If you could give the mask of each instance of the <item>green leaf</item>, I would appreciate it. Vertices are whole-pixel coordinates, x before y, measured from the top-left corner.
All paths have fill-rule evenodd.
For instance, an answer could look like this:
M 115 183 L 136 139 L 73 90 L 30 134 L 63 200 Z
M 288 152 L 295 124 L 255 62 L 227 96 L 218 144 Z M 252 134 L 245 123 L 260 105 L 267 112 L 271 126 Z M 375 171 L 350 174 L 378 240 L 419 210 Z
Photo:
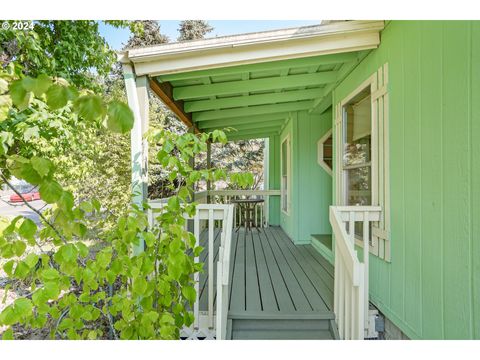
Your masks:
M 85 213 L 89 213 L 93 211 L 93 207 L 91 203 L 86 201 L 80 203 L 79 208 L 85 212 Z
M 49 268 L 42 271 L 41 276 L 44 281 L 50 281 L 57 280 L 59 277 L 60 276 L 58 271 L 57 270 L 52 268 Z
M 118 101 L 112 101 L 108 106 L 108 112 L 107 125 L 109 129 L 115 132 L 120 133 L 125 133 L 129 131 L 133 128 L 134 120 L 133 112 L 131 110 L 126 104 Z
M 25 218 L 21 225 L 20 226 L 18 231 L 20 236 L 21 236 L 26 239 L 33 239 L 35 235 L 37 230 L 37 226 L 34 221 L 30 220 L 32 219 Z
M 25 162 L 23 161 L 24 159 L 20 157 L 16 158 L 10 158 L 9 163 L 9 168 L 13 175 L 18 178 L 25 180 L 31 184 L 35 185 L 39 184 L 42 180 L 41 176 L 38 173 L 33 167 L 29 161 Z
M 133 285 L 133 292 L 138 295 L 143 295 L 145 292 L 147 288 L 147 283 L 145 279 L 141 277 L 138 277 L 134 280 Z
M 68 87 L 55 84 L 48 88 L 46 93 L 48 106 L 53 110 L 55 110 L 64 107 L 71 98 L 71 94 Z
M 9 329 L 5 331 L 2 336 L 2 340 L 14 340 L 13 333 L 13 332 L 12 328 L 7 328 Z
M 44 283 L 44 293 L 48 298 L 49 299 L 57 299 L 60 294 L 60 289 L 58 283 L 55 281 L 49 281 Z
M 17 263 L 14 274 L 15 277 L 21 279 L 25 278 L 29 273 L 30 271 L 30 267 L 23 261 L 21 261 Z
M 195 302 L 196 298 L 196 293 L 195 289 L 191 286 L 186 286 L 182 287 L 182 293 L 185 298 L 192 304 Z
M 50 203 L 54 203 L 59 200 L 62 195 L 63 191 L 62 187 L 55 181 L 53 180 L 45 180 L 40 186 L 39 190 L 40 192 L 41 197 L 45 202 Z
M 13 81 L 10 85 L 10 95 L 13 103 L 18 109 L 22 110 L 28 107 L 29 104 L 31 99 L 31 93 L 29 92 L 24 88 L 22 80 L 15 80 L 17 81 Z
M 148 246 L 146 247 L 151 247 L 155 244 L 156 238 L 154 234 L 150 232 L 146 233 L 145 233 L 143 237 L 146 245 Z
M 178 197 L 176 196 L 172 196 L 168 201 L 168 210 L 174 212 L 178 211 L 180 208 L 180 202 Z
M 105 110 L 102 99 L 97 95 L 85 95 L 80 97 L 75 101 L 74 106 L 76 111 L 78 115 L 89 121 L 92 121 L 104 116 Z
M 80 256 L 85 257 L 87 256 L 89 252 L 89 248 L 83 243 L 81 242 L 77 242 L 76 245 L 79 252 Z
M 14 310 L 18 315 L 22 317 L 26 317 L 31 314 L 33 308 L 32 301 L 26 298 L 20 298 L 14 301 Z
M 19 257 L 20 256 L 22 256 L 26 248 L 26 246 L 25 242 L 18 240 L 13 243 L 14 247 L 15 255 Z
M 30 161 L 33 167 L 39 175 L 43 178 L 47 176 L 53 168 L 53 164 L 50 160 L 46 159 L 35 156 L 33 157 L 32 157 Z
M 58 200 L 58 204 L 60 208 L 67 212 L 71 210 L 73 208 L 74 204 L 74 199 L 73 194 L 67 191 L 62 191 L 62 193 L 60 199 Z
M 13 260 L 11 260 L 9 261 L 3 265 L 3 268 L 5 272 L 6 272 L 8 276 L 12 276 L 13 267 L 15 263 L 15 261 Z
M 38 264 L 39 256 L 33 253 L 30 253 L 25 259 L 25 263 L 27 264 L 29 268 L 33 268 L 34 267 Z
M 49 88 L 52 84 L 52 80 L 46 75 L 44 74 L 40 74 L 36 79 L 29 77 L 25 77 L 22 81 L 23 86 L 25 90 L 33 92 L 36 97 L 39 97 L 45 93 Z

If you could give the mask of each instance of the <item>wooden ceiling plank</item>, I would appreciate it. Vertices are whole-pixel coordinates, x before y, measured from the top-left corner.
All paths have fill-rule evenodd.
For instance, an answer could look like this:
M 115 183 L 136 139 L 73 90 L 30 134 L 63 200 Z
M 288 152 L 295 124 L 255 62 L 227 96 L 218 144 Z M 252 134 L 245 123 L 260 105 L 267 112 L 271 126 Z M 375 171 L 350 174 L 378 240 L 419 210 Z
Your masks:
M 246 124 L 256 123 L 269 122 L 279 120 L 284 120 L 288 117 L 288 113 L 270 113 L 270 114 L 242 117 L 238 117 L 225 119 L 221 119 L 205 121 L 198 123 L 199 128 L 202 130 L 206 128 L 223 128 L 231 126 Z
M 235 141 L 253 139 L 267 138 L 274 135 L 279 135 L 280 133 L 280 129 L 277 129 L 279 130 L 275 130 L 266 132 L 258 132 L 248 133 L 234 134 L 236 135 L 231 134 L 229 137 L 227 134 L 227 139 L 230 141 Z
M 206 132 L 210 132 L 217 129 L 221 129 L 219 130 L 230 128 L 234 129 L 232 133 L 235 133 L 235 131 L 256 131 L 259 129 L 263 129 L 267 128 L 276 127 L 280 128 L 286 120 L 278 120 L 266 122 L 255 123 L 243 124 L 239 124 L 228 126 L 222 126 L 203 128 L 202 131 Z
M 310 109 L 313 104 L 313 100 L 306 100 L 302 101 L 298 101 L 278 104 L 264 105 L 242 108 L 201 112 L 193 114 L 193 119 L 195 122 L 199 122 L 207 120 L 222 119 L 227 119 L 231 117 L 249 116 L 281 112 L 297 111 Z
M 236 74 L 248 71 L 249 72 L 254 72 L 280 70 L 284 68 L 291 68 L 326 65 L 348 62 L 355 60 L 357 56 L 357 52 L 348 52 L 346 53 L 333 54 L 302 58 L 259 63 L 253 64 L 233 66 L 215 69 L 201 70 L 180 73 L 161 75 L 159 77 L 160 81 L 174 81 L 194 79 L 196 78 L 208 76 L 220 76 Z
M 312 74 L 291 75 L 284 77 L 277 77 L 236 81 L 221 83 L 216 83 L 208 85 L 197 85 L 173 88 L 173 96 L 175 100 L 179 100 L 192 99 L 213 96 L 238 94 L 246 92 L 274 90 L 280 88 L 284 89 L 287 88 L 326 84 L 334 82 L 337 78 L 337 74 L 334 70 Z
M 230 108 L 246 106 L 270 104 L 284 102 L 321 98 L 324 94 L 323 89 L 315 89 L 301 90 L 276 93 L 262 94 L 246 96 L 242 96 L 212 100 L 189 101 L 184 103 L 184 108 L 186 112 L 194 112 Z

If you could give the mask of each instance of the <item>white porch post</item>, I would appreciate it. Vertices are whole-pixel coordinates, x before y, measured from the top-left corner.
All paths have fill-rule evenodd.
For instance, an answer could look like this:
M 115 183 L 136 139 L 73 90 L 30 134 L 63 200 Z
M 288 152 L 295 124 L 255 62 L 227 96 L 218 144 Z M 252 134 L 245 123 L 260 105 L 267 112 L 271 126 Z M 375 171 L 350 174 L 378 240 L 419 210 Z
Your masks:
M 211 143 L 209 140 L 207 143 L 207 148 L 206 161 L 207 169 L 210 170 L 211 168 Z M 206 185 L 207 187 L 207 203 L 210 203 L 210 196 L 208 192 L 211 190 L 211 185 L 212 185 L 210 180 L 208 180 Z
M 134 115 L 134 125 L 131 131 L 131 157 L 132 179 L 132 199 L 133 203 L 142 208 L 145 201 L 147 201 L 148 191 L 148 144 L 144 136 L 148 129 L 149 115 L 148 84 L 148 80 L 146 76 L 142 76 L 136 78 L 131 64 L 123 64 L 123 70 L 128 103 Z M 134 247 L 134 255 L 144 250 L 143 239 L 139 245 Z
M 264 151 L 263 172 L 263 176 L 264 190 L 268 190 L 270 189 L 269 176 L 269 162 L 270 142 L 270 138 L 265 138 L 264 141 Z M 267 196 L 265 197 L 264 208 L 265 226 L 268 227 L 269 221 L 269 216 L 270 198 L 271 197 Z

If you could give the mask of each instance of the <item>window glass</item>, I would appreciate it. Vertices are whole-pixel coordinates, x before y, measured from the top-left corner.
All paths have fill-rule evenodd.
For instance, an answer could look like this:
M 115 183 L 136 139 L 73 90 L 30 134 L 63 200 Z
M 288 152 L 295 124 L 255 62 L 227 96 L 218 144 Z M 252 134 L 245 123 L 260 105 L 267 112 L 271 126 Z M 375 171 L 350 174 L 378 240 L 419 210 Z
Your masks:
M 346 205 L 371 205 L 371 110 L 371 97 L 368 89 L 366 89 L 345 105 L 343 110 L 344 114 L 343 131 L 344 142 L 343 167 L 345 178 L 345 201 Z

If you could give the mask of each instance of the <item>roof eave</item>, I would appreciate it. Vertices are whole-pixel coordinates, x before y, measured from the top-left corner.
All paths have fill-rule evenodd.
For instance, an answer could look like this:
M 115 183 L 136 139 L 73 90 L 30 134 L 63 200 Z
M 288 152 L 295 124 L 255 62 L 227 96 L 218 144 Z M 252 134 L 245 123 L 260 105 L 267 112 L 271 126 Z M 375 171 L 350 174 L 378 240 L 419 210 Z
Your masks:
M 347 21 L 323 25 L 286 29 L 256 33 L 170 44 L 127 50 L 118 54 L 120 62 L 132 62 L 137 75 L 146 75 L 155 76 L 164 74 L 230 66 L 319 55 L 370 49 L 377 47 L 380 42 L 380 32 L 384 27 L 384 21 Z

